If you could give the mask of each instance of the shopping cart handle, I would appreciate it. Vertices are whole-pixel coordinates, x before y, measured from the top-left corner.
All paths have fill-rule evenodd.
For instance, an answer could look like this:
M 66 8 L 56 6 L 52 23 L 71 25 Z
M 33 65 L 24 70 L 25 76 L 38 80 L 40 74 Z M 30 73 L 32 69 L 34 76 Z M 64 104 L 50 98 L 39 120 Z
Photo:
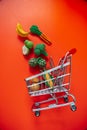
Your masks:
M 63 56 L 60 60 L 60 62 L 63 61 L 63 63 L 66 62 L 66 58 L 67 56 L 75 54 L 77 50 L 75 49 L 77 48 L 73 48 L 67 52 L 65 56 Z
M 68 55 L 72 55 L 76 53 L 77 49 L 76 51 L 76 48 L 72 48 L 68 53 Z

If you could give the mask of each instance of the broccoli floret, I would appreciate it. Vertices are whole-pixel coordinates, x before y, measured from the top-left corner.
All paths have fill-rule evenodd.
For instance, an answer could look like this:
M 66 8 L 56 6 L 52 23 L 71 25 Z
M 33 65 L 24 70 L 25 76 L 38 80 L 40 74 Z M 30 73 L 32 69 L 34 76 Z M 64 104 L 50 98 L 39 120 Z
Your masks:
M 43 33 L 39 30 L 38 26 L 34 25 L 33 24 L 30 28 L 30 32 L 33 34 L 35 34 L 39 36 Z
M 46 56 L 48 56 L 48 55 L 45 49 L 45 45 L 43 44 L 37 44 L 34 50 L 34 52 L 38 57 L 41 53 L 42 54 Z
M 37 47 L 34 51 L 34 52 L 38 57 L 41 53 L 40 49 L 37 49 Z

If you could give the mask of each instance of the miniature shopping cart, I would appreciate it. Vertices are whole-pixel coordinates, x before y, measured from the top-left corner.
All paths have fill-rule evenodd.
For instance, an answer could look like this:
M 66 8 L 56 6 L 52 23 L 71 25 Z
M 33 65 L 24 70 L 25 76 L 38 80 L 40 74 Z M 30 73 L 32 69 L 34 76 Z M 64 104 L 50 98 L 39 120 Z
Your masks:
M 40 73 L 33 76 L 29 77 L 25 79 L 29 93 L 32 97 L 44 96 L 45 94 L 45 96 L 50 95 L 44 100 L 35 102 L 32 107 L 32 111 L 34 112 L 36 116 L 38 116 L 40 115 L 40 111 L 45 110 L 67 106 L 69 105 L 72 111 L 76 111 L 76 106 L 75 104 L 76 100 L 74 96 L 70 93 L 69 94 L 71 78 L 72 62 L 72 53 L 73 55 L 76 51 L 76 49 L 74 48 L 67 52 L 64 57 L 59 60 L 58 66 L 54 66 L 54 63 L 52 58 L 50 56 L 49 63 L 50 61 L 50 66 L 51 68 L 47 70 L 46 69 L 40 72 Z M 47 105 L 42 105 L 45 104 Z

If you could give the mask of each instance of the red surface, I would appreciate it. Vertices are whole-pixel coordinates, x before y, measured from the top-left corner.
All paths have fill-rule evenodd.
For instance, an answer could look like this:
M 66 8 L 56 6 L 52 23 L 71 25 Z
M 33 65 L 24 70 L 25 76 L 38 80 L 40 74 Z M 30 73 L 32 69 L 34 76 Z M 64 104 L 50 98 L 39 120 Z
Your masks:
M 80 0 L 65 0 L 36 0 L 38 1 L 32 0 L 4 0 L 0 0 L 0 130 L 48 130 L 46 129 L 55 130 L 53 129 L 60 130 L 87 130 L 87 100 L 86 102 L 87 94 L 87 3 Z M 54 59 L 56 65 L 60 57 L 64 55 L 66 51 L 74 47 L 77 49 L 77 53 L 73 56 L 72 75 L 72 79 L 71 92 L 76 96 L 77 102 L 77 111 L 73 112 L 67 107 L 57 109 L 53 109 L 48 111 L 42 111 L 41 116 L 38 118 L 34 116 L 31 110 L 31 105 L 32 107 L 33 102 L 32 98 L 28 94 L 28 93 L 24 79 L 32 74 L 28 65 L 28 58 L 33 56 L 32 54 L 27 58 L 23 57 L 21 49 L 23 45 L 23 41 L 17 36 L 16 31 L 16 25 L 19 21 L 27 31 L 32 24 L 38 25 L 44 34 L 46 34 L 52 42 L 52 46 L 46 46 L 48 52 Z M 35 44 L 43 42 L 38 38 L 33 36 L 29 36 L 30 40 L 32 40 Z

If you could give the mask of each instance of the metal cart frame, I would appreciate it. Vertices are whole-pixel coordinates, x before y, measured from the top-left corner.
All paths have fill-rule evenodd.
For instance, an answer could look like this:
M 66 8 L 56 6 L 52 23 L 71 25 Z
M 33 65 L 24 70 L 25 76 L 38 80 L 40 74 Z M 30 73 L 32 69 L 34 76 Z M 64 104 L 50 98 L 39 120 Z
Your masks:
M 69 105 L 72 111 L 76 111 L 77 108 L 75 103 L 76 101 L 75 97 L 70 92 L 69 94 L 70 88 L 71 78 L 72 62 L 72 53 L 73 55 L 76 51 L 75 47 L 74 49 L 72 49 L 65 54 L 65 56 L 60 59 L 59 62 L 58 66 L 55 67 L 53 61 L 53 60 L 50 56 L 50 61 L 49 59 L 51 69 L 47 70 L 44 71 L 40 73 L 33 76 L 29 77 L 25 79 L 27 87 L 29 91 L 29 93 L 32 97 L 35 96 L 35 97 L 40 96 L 47 95 L 47 94 L 51 95 L 51 98 L 46 99 L 46 100 L 35 102 L 32 107 L 32 111 L 34 112 L 36 116 L 40 116 L 40 111 L 45 110 L 67 106 Z M 30 81 L 35 78 L 39 78 L 41 80 L 37 83 L 35 84 L 40 85 L 40 89 L 36 91 L 31 91 L 31 89 L 30 89 L 33 85 Z M 43 79 L 43 75 L 46 75 L 47 73 L 53 76 L 51 77 L 53 78 L 47 79 L 48 80 Z M 48 82 L 51 81 L 53 82 L 53 86 L 52 88 L 47 86 L 46 85 L 47 81 Z M 50 103 L 50 104 L 44 107 L 40 107 L 42 103 L 43 104 L 45 104 L 46 103 Z M 59 99 L 63 99 L 64 101 L 63 103 L 59 103 Z M 62 95 L 58 96 L 57 93 L 62 93 Z M 54 99 L 55 103 L 51 103 L 49 102 L 53 101 Z M 69 98 L 72 98 L 72 100 L 69 100 Z

